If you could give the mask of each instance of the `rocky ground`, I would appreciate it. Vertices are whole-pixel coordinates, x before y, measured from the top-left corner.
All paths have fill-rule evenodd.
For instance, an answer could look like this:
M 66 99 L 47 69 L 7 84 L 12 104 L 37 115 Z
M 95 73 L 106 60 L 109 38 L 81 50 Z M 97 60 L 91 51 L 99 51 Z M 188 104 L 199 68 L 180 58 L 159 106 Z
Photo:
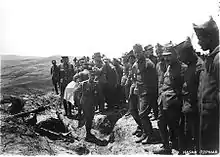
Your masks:
M 53 140 L 36 132 L 33 126 L 28 125 L 24 119 L 20 118 L 12 119 L 14 120 L 5 121 L 5 117 L 10 115 L 5 111 L 7 105 L 1 105 L 0 111 L 1 113 L 1 133 L 0 131 L 1 140 L 0 147 L 1 145 L 0 154 L 4 155 L 8 154 L 31 155 L 46 155 L 65 154 L 88 154 L 111 155 L 116 155 L 121 154 L 125 155 L 134 154 L 152 154 L 152 151 L 159 148 L 161 145 L 159 134 L 157 126 L 156 121 L 152 121 L 154 130 L 153 137 L 151 144 L 141 145 L 143 144 L 137 144 L 134 142 L 136 137 L 132 136 L 132 132 L 136 129 L 136 124 L 131 116 L 124 116 L 126 109 L 122 107 L 121 109 L 115 110 L 110 112 L 106 112 L 104 115 L 96 114 L 92 131 L 99 140 L 99 143 L 93 143 L 85 142 L 85 126 L 81 128 L 78 128 L 78 121 L 76 120 L 65 117 L 65 120 L 70 124 L 71 130 L 71 138 L 60 138 Z M 24 107 L 24 111 L 34 109 L 42 105 L 50 104 L 50 109 L 47 110 L 37 115 L 37 124 L 47 119 L 52 117 L 57 119 L 56 111 L 56 107 L 59 103 L 59 97 L 51 93 L 44 95 L 37 94 L 31 95 L 21 95 L 28 99 Z

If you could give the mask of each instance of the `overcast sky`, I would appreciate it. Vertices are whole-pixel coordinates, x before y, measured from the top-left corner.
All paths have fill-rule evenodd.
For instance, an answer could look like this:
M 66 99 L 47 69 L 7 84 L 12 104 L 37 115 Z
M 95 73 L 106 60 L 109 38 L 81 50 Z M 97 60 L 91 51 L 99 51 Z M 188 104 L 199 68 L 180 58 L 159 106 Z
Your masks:
M 59 0 L 0 0 L 0 54 L 16 54 L 30 56 L 49 56 L 58 54 L 63 55 L 76 56 L 87 55 L 91 56 L 95 52 L 100 52 L 105 54 L 109 57 L 117 57 L 126 51 L 130 51 L 135 43 L 139 43 L 143 45 L 160 43 L 165 44 L 171 40 L 177 43 L 183 41 L 188 36 L 192 37 L 193 30 L 192 23 L 201 23 L 211 15 L 216 19 L 218 14 L 218 0 Z M 198 47 L 195 35 L 193 38 L 194 45 L 198 50 Z

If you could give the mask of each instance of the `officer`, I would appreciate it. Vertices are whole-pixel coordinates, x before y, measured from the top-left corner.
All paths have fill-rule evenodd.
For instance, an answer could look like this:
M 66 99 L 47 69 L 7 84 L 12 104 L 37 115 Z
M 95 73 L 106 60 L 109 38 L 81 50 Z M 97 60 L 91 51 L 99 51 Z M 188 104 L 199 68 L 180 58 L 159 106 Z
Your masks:
M 57 95 L 59 94 L 58 91 L 59 77 L 59 68 L 56 64 L 56 60 L 52 60 L 52 63 L 51 72 L 50 72 L 52 76 L 52 81 L 55 91 Z
M 159 108 L 158 125 L 163 143 L 163 145 L 161 149 L 154 151 L 155 154 L 171 154 L 171 149 L 169 146 L 169 140 L 168 131 L 167 127 L 169 127 L 169 132 L 170 130 L 171 136 L 172 148 L 176 148 L 182 137 L 180 133 L 180 128 L 179 123 L 181 115 L 182 99 L 182 88 L 184 80 L 184 72 L 186 69 L 186 65 L 184 65 L 177 60 L 177 55 L 175 50 L 172 45 L 173 44 L 167 44 L 163 55 L 166 55 L 166 61 L 167 61 L 169 66 L 168 66 L 166 71 L 164 75 L 163 83 L 160 95 L 159 94 L 158 100 Z M 179 142 L 178 140 L 179 137 Z
M 67 103 L 64 101 L 63 100 L 64 92 L 67 85 L 73 80 L 74 70 L 73 65 L 69 63 L 69 59 L 68 56 L 62 56 L 62 62 L 59 66 L 59 73 L 60 83 L 61 99 L 61 103 L 64 105 L 65 113 L 67 113 L 67 108 L 72 108 L 68 105 L 70 107 L 67 107 Z
M 197 95 L 198 91 L 200 72 L 201 74 L 203 62 L 201 58 L 197 56 L 197 55 L 192 46 L 190 38 L 187 38 L 185 41 L 176 46 L 176 49 L 178 53 L 179 57 L 180 60 L 188 66 L 184 76 L 184 83 L 183 90 L 184 88 L 183 99 L 183 104 L 182 111 L 184 115 L 181 120 L 181 129 L 184 133 L 184 140 L 182 144 L 183 149 L 185 150 L 192 151 L 196 151 L 193 149 L 196 145 L 196 149 L 198 153 L 199 135 L 199 111 L 197 106 L 198 100 Z
M 137 44 L 133 46 L 134 53 L 136 57 L 136 62 L 133 64 L 132 69 L 132 75 L 134 82 L 134 86 L 131 87 L 132 88 L 134 87 L 133 94 L 136 95 L 137 101 L 138 99 L 138 104 L 132 103 L 131 104 L 130 108 L 130 112 L 133 117 L 142 131 L 142 134 L 140 138 L 136 140 L 136 143 L 140 143 L 144 144 L 148 143 L 149 138 L 152 134 L 153 130 L 152 129 L 152 125 L 149 118 L 149 114 L 156 98 L 155 98 L 157 91 L 157 79 L 155 66 L 153 62 L 149 59 L 144 57 L 143 49 L 141 45 Z M 139 107 L 139 111 L 138 113 L 138 109 Z
M 89 79 L 80 83 L 80 88 L 82 92 L 82 97 L 81 95 L 80 103 L 81 103 L 84 115 L 86 130 L 86 136 L 85 140 L 89 142 L 93 142 L 96 138 L 91 132 L 93 117 L 94 119 L 95 107 L 97 101 L 96 100 L 96 96 L 98 92 L 98 82 L 95 81 L 95 72 L 92 70 L 90 70 L 89 77 Z
M 220 94 L 219 81 L 219 62 L 220 64 L 219 57 L 219 30 L 217 25 L 211 16 L 208 21 L 201 25 L 197 25 L 193 24 L 193 27 L 198 38 L 199 42 L 198 42 L 204 52 L 205 51 L 209 50 L 209 54 L 205 58 L 204 66 L 203 64 L 204 69 L 201 73 L 201 81 L 199 87 L 199 98 L 200 120 L 200 125 L 201 149 L 207 151 L 205 152 L 211 151 L 219 154 L 219 103 L 220 105 L 219 98 Z

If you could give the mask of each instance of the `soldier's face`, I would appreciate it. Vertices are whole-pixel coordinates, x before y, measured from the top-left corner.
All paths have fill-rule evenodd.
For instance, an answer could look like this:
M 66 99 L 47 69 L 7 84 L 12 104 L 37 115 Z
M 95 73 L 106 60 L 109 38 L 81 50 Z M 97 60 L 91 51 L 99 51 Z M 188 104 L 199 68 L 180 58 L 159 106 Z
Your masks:
M 163 56 L 164 60 L 166 63 L 170 64 L 172 59 L 172 55 L 170 54 L 171 55 L 167 55 Z
M 199 35 L 197 36 L 198 38 L 198 44 L 201 46 L 202 50 L 207 51 L 205 50 L 209 50 L 210 47 L 209 47 L 211 40 L 207 37 L 201 36 L 203 35 Z
M 138 59 L 140 59 L 142 55 L 142 52 L 140 51 L 134 51 L 135 57 Z
M 129 59 L 129 63 L 132 64 L 135 62 L 135 57 L 130 57 Z

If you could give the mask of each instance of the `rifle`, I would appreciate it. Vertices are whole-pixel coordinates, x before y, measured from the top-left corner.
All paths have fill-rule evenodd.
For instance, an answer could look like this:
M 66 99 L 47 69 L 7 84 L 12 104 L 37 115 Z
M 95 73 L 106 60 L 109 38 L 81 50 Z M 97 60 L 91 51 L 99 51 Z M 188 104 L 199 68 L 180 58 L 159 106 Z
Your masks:
M 5 118 L 7 120 L 15 118 L 24 117 L 28 116 L 30 113 L 38 113 L 44 111 L 50 107 L 50 105 L 45 105 L 47 106 L 41 106 L 36 109 L 30 110 L 32 111 L 23 112 L 9 116 Z

